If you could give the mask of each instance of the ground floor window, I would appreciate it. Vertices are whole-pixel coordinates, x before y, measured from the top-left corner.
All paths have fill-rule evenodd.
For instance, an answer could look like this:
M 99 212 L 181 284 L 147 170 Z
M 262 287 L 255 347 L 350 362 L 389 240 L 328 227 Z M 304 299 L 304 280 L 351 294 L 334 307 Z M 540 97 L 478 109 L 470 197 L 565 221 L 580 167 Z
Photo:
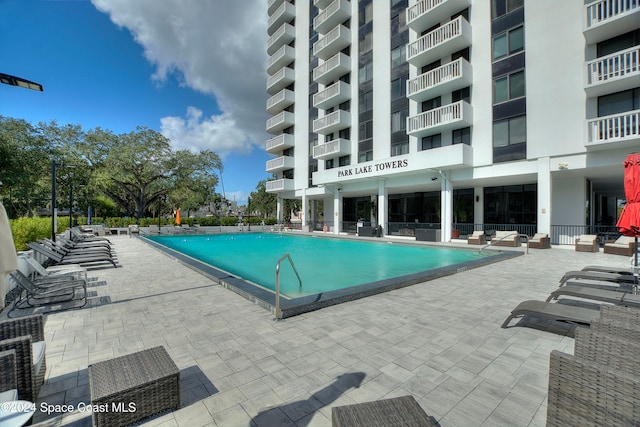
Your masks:
M 494 187 L 486 187 L 484 190 L 484 222 L 488 224 L 535 224 L 537 219 L 537 184 L 527 184 L 523 185 L 518 185 Z

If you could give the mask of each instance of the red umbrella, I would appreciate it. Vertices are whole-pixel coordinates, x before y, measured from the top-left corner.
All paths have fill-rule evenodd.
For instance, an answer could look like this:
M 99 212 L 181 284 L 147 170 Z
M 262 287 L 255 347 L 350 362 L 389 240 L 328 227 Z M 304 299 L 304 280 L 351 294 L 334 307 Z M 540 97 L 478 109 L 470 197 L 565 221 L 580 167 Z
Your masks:
M 623 163 L 625 168 L 624 175 L 624 185 L 626 201 L 627 202 L 616 225 L 621 233 L 627 236 L 636 237 L 640 237 L 640 154 L 633 153 L 628 155 Z

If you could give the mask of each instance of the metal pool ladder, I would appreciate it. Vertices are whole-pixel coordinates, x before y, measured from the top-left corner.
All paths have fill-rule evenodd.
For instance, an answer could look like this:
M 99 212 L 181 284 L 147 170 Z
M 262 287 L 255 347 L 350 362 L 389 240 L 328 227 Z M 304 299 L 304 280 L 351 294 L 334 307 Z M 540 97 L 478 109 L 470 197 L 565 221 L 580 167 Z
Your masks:
M 275 300 L 275 312 L 276 320 L 281 319 L 280 306 L 280 270 L 281 264 L 284 259 L 288 259 L 297 277 L 299 282 L 299 286 L 302 287 L 302 283 L 301 279 L 293 262 L 288 252 L 286 254 L 281 257 L 278 261 L 276 265 L 276 286 L 275 293 L 276 291 Z

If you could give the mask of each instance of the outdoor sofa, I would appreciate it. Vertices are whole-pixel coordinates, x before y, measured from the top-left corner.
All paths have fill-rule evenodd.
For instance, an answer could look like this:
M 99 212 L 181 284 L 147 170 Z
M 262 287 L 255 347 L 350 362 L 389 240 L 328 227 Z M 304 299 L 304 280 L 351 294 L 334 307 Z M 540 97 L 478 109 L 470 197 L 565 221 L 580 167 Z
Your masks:
M 520 242 L 517 230 L 509 230 L 507 231 L 497 230 L 495 235 L 492 239 L 492 245 L 497 246 L 516 247 L 520 246 Z
M 614 241 L 609 241 L 605 243 L 604 248 L 604 254 L 610 254 L 628 256 L 632 256 L 634 252 L 635 248 L 635 240 L 633 237 L 625 236 L 621 236 Z
M 599 241 L 597 235 L 592 235 L 586 234 L 580 236 L 576 238 L 574 246 L 576 251 L 581 252 L 599 252 Z

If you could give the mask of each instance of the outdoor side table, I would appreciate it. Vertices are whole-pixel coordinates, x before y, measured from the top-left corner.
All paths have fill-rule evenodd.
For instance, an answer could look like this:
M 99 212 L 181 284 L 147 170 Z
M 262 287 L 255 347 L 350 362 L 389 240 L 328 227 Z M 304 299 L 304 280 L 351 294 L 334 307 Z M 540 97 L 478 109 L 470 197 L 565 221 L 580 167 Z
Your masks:
M 332 427 L 436 427 L 437 425 L 432 418 L 427 415 L 417 402 L 413 396 L 404 396 L 400 397 L 332 408 Z
M 88 369 L 93 421 L 95 426 L 116 426 L 127 425 L 154 414 L 171 409 L 178 409 L 180 405 L 180 372 L 176 365 L 162 346 L 152 348 L 90 365 Z

